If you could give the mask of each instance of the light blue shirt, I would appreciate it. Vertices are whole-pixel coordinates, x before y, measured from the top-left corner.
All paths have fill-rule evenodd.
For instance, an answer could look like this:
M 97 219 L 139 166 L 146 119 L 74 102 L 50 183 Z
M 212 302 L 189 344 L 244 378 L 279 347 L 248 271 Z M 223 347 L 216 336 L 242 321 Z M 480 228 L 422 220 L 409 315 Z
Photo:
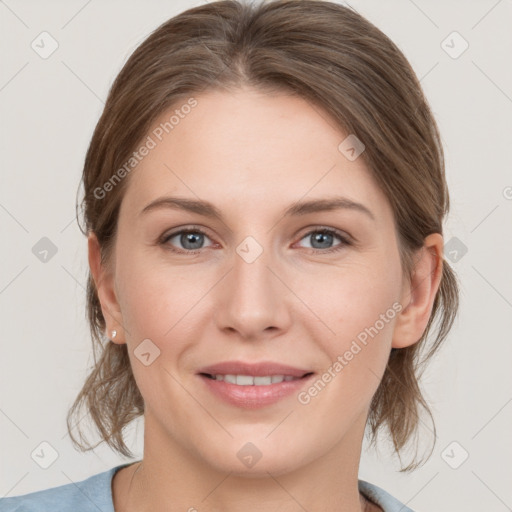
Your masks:
M 2 498 L 0 502 L 0 512 L 115 512 L 113 504 L 112 489 L 111 485 L 113 477 L 116 471 L 133 463 L 131 462 L 126 464 L 120 465 L 76 483 L 72 483 L 19 496 Z M 366 497 L 381 507 L 384 512 L 414 512 L 382 489 L 365 481 L 359 480 L 359 490 Z

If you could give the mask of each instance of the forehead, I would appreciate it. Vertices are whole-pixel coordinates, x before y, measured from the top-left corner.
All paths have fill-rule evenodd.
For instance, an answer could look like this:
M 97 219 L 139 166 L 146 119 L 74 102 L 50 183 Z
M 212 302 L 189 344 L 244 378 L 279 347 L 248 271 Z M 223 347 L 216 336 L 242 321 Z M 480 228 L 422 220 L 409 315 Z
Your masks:
M 228 199 L 232 206 L 238 202 L 247 210 L 253 208 L 260 212 L 292 202 L 302 198 L 341 194 L 348 198 L 373 205 L 374 209 L 390 209 L 385 198 L 371 176 L 361 157 L 350 161 L 338 147 L 349 134 L 343 132 L 324 110 L 300 97 L 282 93 L 263 93 L 249 88 L 233 92 L 210 92 L 193 97 L 194 103 L 186 100 L 162 113 L 152 126 L 145 139 L 152 147 L 142 159 L 130 176 L 130 182 L 123 201 L 125 209 L 141 209 L 149 202 L 166 193 L 206 199 L 215 204 L 224 204 Z M 195 104 L 191 109 L 182 106 Z

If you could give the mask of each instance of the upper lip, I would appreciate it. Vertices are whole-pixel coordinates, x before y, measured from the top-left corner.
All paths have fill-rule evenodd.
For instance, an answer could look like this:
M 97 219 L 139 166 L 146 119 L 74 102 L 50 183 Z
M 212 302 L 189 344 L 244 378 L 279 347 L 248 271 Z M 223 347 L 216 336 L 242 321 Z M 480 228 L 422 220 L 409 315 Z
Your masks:
M 309 373 L 314 373 L 311 371 L 274 362 L 269 362 L 247 363 L 240 361 L 228 361 L 201 368 L 198 373 L 213 375 L 236 375 L 259 376 L 269 376 L 276 375 L 291 376 L 300 378 Z

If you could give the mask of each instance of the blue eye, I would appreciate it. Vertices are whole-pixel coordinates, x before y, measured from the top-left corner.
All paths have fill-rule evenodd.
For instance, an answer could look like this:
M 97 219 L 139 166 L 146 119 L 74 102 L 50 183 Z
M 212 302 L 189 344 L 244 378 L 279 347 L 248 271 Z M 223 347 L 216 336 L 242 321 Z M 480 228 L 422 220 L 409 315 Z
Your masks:
M 311 244 L 309 248 L 313 249 L 315 253 L 326 253 L 337 251 L 342 249 L 346 246 L 351 244 L 348 238 L 334 229 L 323 228 L 321 229 L 317 229 L 309 232 L 300 240 L 309 239 Z M 332 247 L 330 247 L 336 237 L 341 243 Z
M 204 242 L 205 237 L 208 238 L 205 232 L 196 228 L 186 229 L 167 235 L 162 239 L 161 243 L 165 245 L 175 245 L 168 243 L 175 238 L 182 245 L 182 249 L 178 249 L 170 248 L 177 252 L 184 252 L 193 254 L 199 252 Z
M 207 246 L 204 246 L 205 239 L 211 240 L 203 230 L 192 227 L 191 228 L 183 229 L 163 236 L 159 243 L 169 248 L 169 250 L 179 253 L 190 254 L 196 254 L 206 247 L 210 247 L 214 244 L 212 243 Z M 351 245 L 350 239 L 336 230 L 328 228 L 318 228 L 309 232 L 300 239 L 303 240 L 309 238 L 311 246 L 305 248 L 311 249 L 315 253 L 328 253 L 341 250 L 345 247 Z M 332 247 L 331 245 L 336 238 L 341 242 Z M 172 239 L 176 239 L 175 241 L 171 243 Z M 175 245 L 180 244 L 181 248 Z

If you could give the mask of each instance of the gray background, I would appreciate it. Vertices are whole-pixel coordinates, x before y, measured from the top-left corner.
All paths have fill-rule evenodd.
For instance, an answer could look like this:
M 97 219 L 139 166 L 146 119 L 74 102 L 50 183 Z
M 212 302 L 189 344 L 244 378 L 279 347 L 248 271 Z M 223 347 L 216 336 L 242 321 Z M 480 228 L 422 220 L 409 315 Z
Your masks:
M 85 152 L 111 83 L 130 53 L 155 28 L 170 17 L 202 1 L 26 1 L 0 0 L 1 69 L 0 73 L 1 149 L 0 225 L 2 234 L 0 297 L 2 351 L 0 359 L 0 496 L 15 495 L 83 479 L 125 461 L 103 446 L 86 455 L 74 450 L 66 433 L 65 414 L 81 386 L 92 358 L 88 331 L 84 315 L 84 289 L 87 268 L 86 241 L 76 226 L 74 204 Z M 363 453 L 360 477 L 381 486 L 417 511 L 507 511 L 512 507 L 510 426 L 512 422 L 511 356 L 512 298 L 512 180 L 511 163 L 512 67 L 512 4 L 510 0 L 454 1 L 398 0 L 382 2 L 354 0 L 349 4 L 384 31 L 403 50 L 419 77 L 439 123 L 445 147 L 452 208 L 444 237 L 456 253 L 448 254 L 462 282 L 461 314 L 445 345 L 422 380 L 436 420 L 437 443 L 430 461 L 411 475 L 397 474 L 398 462 L 390 457 L 384 442 L 379 453 Z M 44 60 L 31 46 L 32 41 L 42 46 L 40 34 L 45 30 L 59 43 L 56 51 Z M 138 459 L 142 452 L 142 421 L 137 421 L 128 431 L 128 439 Z M 46 236 L 58 250 L 43 261 L 39 243 Z M 423 421 L 420 434 L 428 440 L 431 424 Z M 465 43 L 451 32 L 456 31 L 470 44 L 467 50 L 456 58 Z M 52 462 L 52 448 L 58 457 L 46 470 L 40 466 Z

